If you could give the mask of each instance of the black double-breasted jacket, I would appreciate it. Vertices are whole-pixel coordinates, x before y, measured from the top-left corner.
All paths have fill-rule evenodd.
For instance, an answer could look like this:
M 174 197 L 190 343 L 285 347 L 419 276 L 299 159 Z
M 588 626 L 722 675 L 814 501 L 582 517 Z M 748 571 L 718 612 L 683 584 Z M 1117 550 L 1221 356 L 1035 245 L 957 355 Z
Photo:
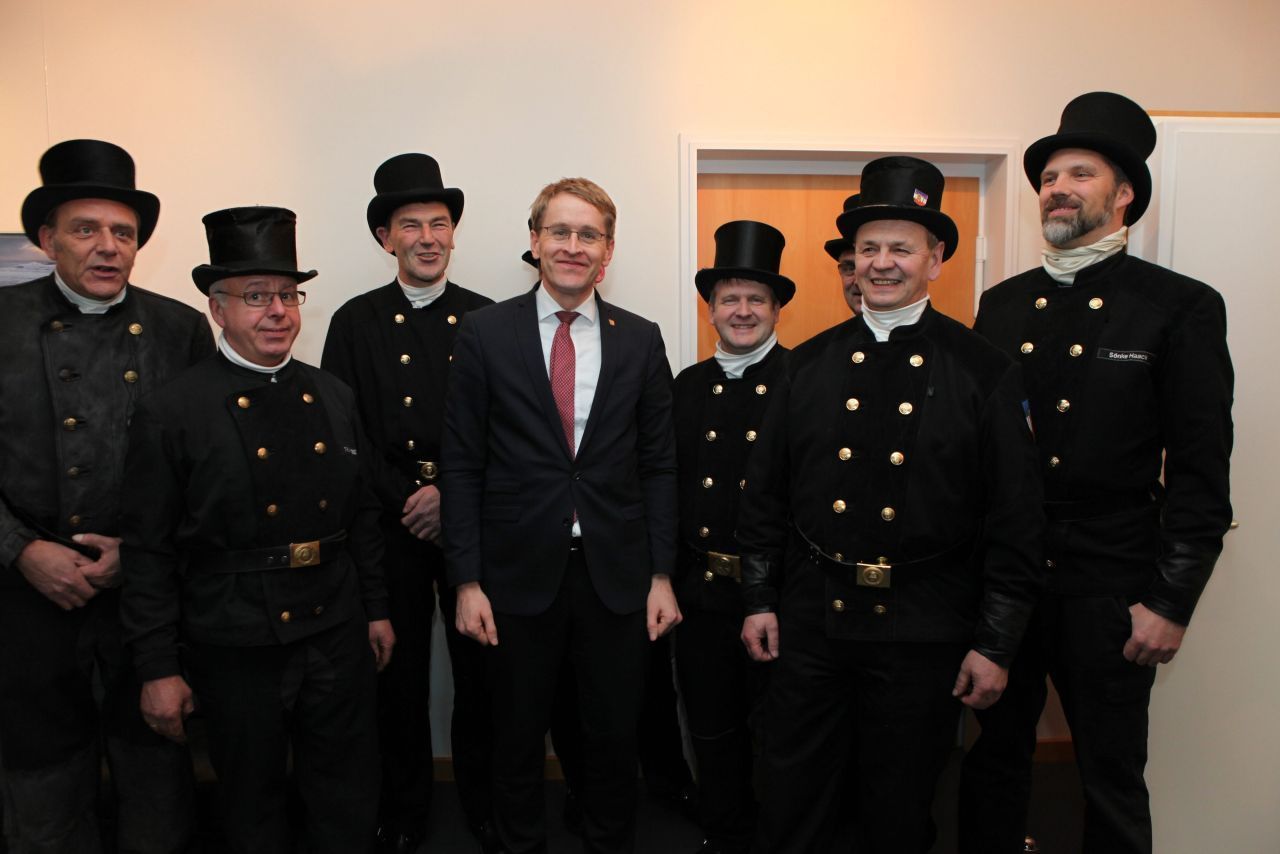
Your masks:
M 729 570 L 731 565 L 717 555 L 737 556 L 738 548 L 734 534 L 749 455 L 758 443 L 770 394 L 777 389 L 788 355 L 787 349 L 776 344 L 762 360 L 748 367 L 741 378 L 729 379 L 714 357 L 688 367 L 677 376 L 674 386 L 673 417 L 676 433 L 680 552 L 675 576 L 676 590 L 681 607 L 742 614 L 740 583 Z
M 1051 562 L 1050 589 L 1069 594 L 1121 594 L 1140 598 L 1152 610 L 1185 625 L 1209 576 L 1230 523 L 1229 462 L 1233 436 L 1231 416 L 1233 371 L 1227 347 L 1225 307 L 1221 295 L 1205 284 L 1122 253 L 1081 270 L 1071 286 L 1061 286 L 1039 267 L 999 284 L 983 296 L 974 328 L 1023 365 L 1050 521 L 1044 555 Z
M 787 573 L 825 572 L 827 635 L 844 640 L 965 642 L 999 664 L 1009 664 L 1043 582 L 1039 550 L 1042 527 L 1041 496 L 1018 366 L 970 330 L 927 306 L 918 323 L 894 329 L 886 342 L 878 342 L 859 316 L 843 322 L 794 349 L 750 463 L 738 520 L 738 537 L 745 561 L 785 562 Z M 752 607 L 763 603 L 757 577 L 744 578 L 744 595 Z M 882 559 L 891 569 L 868 575 L 857 564 L 879 565 Z M 789 579 L 778 607 L 786 610 Z
M 184 304 L 130 285 L 122 301 L 101 315 L 82 314 L 63 296 L 51 276 L 0 290 L 0 496 L 0 587 L 25 583 L 11 567 L 24 546 L 41 536 L 33 525 L 64 539 L 81 532 L 117 535 L 127 424 L 139 399 L 214 350 L 206 317 Z
M 386 513 L 398 520 L 406 498 L 424 484 L 439 485 L 440 447 L 444 413 L 444 399 L 454 340 L 467 312 L 492 304 L 492 300 L 448 281 L 441 296 L 422 309 L 414 309 L 396 281 L 348 300 L 332 317 L 320 366 L 351 385 L 366 432 L 375 451 L 376 487 Z
M 121 558 L 125 580 L 120 613 L 141 679 L 147 680 L 179 673 L 179 639 L 224 646 L 263 646 L 293 642 L 355 618 L 377 620 L 387 616 L 377 504 L 364 461 L 368 456 L 351 390 L 337 378 L 294 359 L 273 375 L 242 368 L 216 353 L 140 403 L 131 426 L 126 464 Z M 264 565 L 260 549 L 319 541 L 320 562 L 315 565 Z M 331 549 L 329 542 L 345 533 L 346 541 Z

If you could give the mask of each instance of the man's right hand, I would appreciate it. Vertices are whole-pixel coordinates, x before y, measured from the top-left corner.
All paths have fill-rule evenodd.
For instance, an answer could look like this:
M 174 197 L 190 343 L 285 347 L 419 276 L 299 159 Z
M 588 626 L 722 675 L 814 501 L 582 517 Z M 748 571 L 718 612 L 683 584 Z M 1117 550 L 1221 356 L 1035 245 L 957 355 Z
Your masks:
M 186 742 L 184 721 L 195 709 L 192 691 L 183 678 L 177 675 L 147 681 L 143 683 L 140 702 L 141 713 L 146 723 L 157 733 L 179 744 Z
M 457 591 L 456 616 L 455 625 L 460 633 L 484 645 L 497 646 L 498 636 L 491 605 L 487 596 L 480 587 L 479 582 L 469 582 L 458 586 Z
M 65 610 L 83 607 L 98 592 L 85 577 L 81 567 L 94 564 L 88 557 L 56 543 L 45 540 L 32 540 L 20 553 L 15 563 L 18 569 L 30 584 L 41 594 Z
M 779 644 L 780 638 L 778 621 L 776 613 L 763 613 L 748 615 L 744 621 L 741 638 L 751 658 L 759 662 L 769 662 L 777 659 L 779 655 Z

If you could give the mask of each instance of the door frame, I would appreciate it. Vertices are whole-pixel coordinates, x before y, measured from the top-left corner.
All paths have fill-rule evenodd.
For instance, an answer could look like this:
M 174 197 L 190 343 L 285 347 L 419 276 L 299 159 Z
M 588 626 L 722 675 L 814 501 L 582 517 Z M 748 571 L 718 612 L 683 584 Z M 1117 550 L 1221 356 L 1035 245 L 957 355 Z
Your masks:
M 747 136 L 706 136 L 681 133 L 679 137 L 680 321 L 679 366 L 686 366 L 697 360 L 697 317 L 694 278 L 697 268 L 697 184 L 699 173 L 724 173 L 859 174 L 868 161 L 890 154 L 909 154 L 933 162 L 947 175 L 979 178 L 979 229 L 974 280 L 975 303 L 986 288 L 1017 272 L 1019 206 L 1023 185 L 1019 143 L 1010 139 L 942 140 L 868 137 L 842 141 L 814 138 Z

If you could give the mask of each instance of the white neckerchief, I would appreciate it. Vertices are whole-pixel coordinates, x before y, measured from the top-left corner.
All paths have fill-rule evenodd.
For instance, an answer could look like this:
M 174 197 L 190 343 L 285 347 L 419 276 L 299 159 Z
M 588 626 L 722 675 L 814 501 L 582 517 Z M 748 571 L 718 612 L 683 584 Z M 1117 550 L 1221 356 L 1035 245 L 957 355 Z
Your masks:
M 877 342 L 887 341 L 892 330 L 898 326 L 909 325 L 918 322 L 929 302 L 928 295 L 915 303 L 901 308 L 884 311 L 876 311 L 868 308 L 864 301 L 862 316 L 864 321 L 873 333 Z
M 722 347 L 721 341 L 717 341 L 714 357 L 729 379 L 737 379 L 742 377 L 748 367 L 761 361 L 777 343 L 777 335 L 774 331 L 765 341 L 752 350 L 742 354 L 734 354 L 726 352 Z
M 83 314 L 104 314 L 112 307 L 125 299 L 127 288 L 127 284 L 121 289 L 117 295 L 108 300 L 97 300 L 80 294 L 71 289 L 64 281 L 55 268 L 54 275 L 55 284 L 62 294 Z
M 249 361 L 236 352 L 226 339 L 225 331 L 219 336 L 218 347 L 219 351 L 230 361 L 237 366 L 264 374 L 272 374 L 272 382 L 275 382 L 275 373 L 284 368 L 291 360 L 291 353 L 287 355 L 281 363 L 271 367 L 259 365 Z
M 414 309 L 424 308 L 439 298 L 444 291 L 447 283 L 447 278 L 442 276 L 441 280 L 436 284 L 425 287 L 413 287 L 406 284 L 398 275 L 397 282 L 405 296 L 409 301 Z
M 1109 235 L 1090 245 L 1071 249 L 1060 249 L 1050 246 L 1043 250 L 1043 267 L 1051 278 L 1063 285 L 1072 285 L 1079 270 L 1108 258 L 1122 251 L 1127 243 L 1127 226 L 1122 226 L 1120 230 Z

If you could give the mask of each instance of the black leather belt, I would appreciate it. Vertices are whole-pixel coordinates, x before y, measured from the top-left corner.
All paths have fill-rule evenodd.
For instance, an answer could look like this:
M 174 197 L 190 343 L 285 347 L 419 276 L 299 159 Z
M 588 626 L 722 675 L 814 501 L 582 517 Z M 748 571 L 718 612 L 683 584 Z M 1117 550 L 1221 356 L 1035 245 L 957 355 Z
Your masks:
M 839 573 L 843 580 L 852 572 L 856 586 L 883 588 L 891 588 L 893 570 L 910 570 L 912 574 L 948 566 L 967 560 L 974 550 L 976 539 L 965 540 L 932 555 L 907 561 L 890 561 L 885 555 L 858 561 L 846 560 L 842 554 L 828 554 L 807 537 L 799 528 L 795 527 L 797 534 L 807 545 L 810 560 L 828 572 Z
M 213 574 L 247 573 L 315 566 L 330 561 L 347 552 L 347 535 L 344 530 L 337 534 L 318 540 L 252 549 L 197 553 L 191 556 L 189 565 L 192 570 Z
M 1158 486 L 1154 488 L 1132 493 L 1104 496 L 1092 499 L 1073 501 L 1045 501 L 1044 510 L 1047 520 L 1053 522 L 1068 522 L 1109 516 L 1144 507 L 1160 502 L 1163 497 L 1163 489 Z

